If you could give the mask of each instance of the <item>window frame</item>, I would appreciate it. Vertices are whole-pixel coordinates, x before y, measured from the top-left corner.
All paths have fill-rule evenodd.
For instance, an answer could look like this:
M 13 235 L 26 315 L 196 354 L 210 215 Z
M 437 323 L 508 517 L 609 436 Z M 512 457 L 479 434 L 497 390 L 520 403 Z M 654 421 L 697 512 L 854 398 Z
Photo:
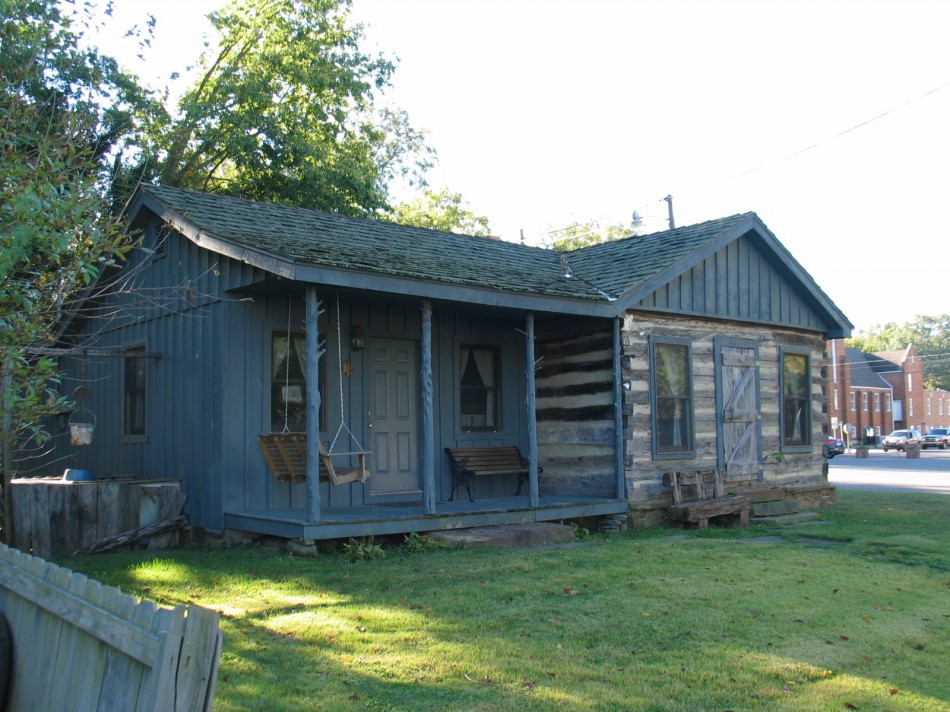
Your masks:
M 650 392 L 651 412 L 651 443 L 653 460 L 692 459 L 696 457 L 694 376 L 693 371 L 692 340 L 681 337 L 650 335 L 649 341 Z M 685 359 L 685 372 L 687 379 L 685 396 L 676 397 L 677 400 L 686 401 L 685 420 L 688 432 L 686 446 L 681 450 L 661 450 L 659 432 L 660 428 L 659 415 L 660 400 L 657 387 L 657 349 L 664 346 L 672 346 L 684 349 Z M 673 400 L 673 396 L 665 398 Z
M 784 452 L 807 452 L 814 448 L 812 401 L 812 354 L 809 349 L 784 346 L 779 349 L 779 420 L 780 450 Z M 786 405 L 787 401 L 786 390 L 786 361 L 788 357 L 805 358 L 805 386 L 806 392 L 803 400 L 807 406 L 804 410 L 805 419 L 804 426 L 804 442 L 788 442 L 786 436 Z
M 147 415 L 148 401 L 148 359 L 145 355 L 146 345 L 142 343 L 126 346 L 123 351 L 123 379 L 122 388 L 123 398 L 122 421 L 122 442 L 127 443 L 143 443 L 148 441 L 148 419 Z M 130 379 L 130 373 L 134 371 L 136 364 L 140 365 L 136 372 L 140 375 L 140 379 Z M 141 425 L 137 425 L 140 419 Z
M 274 372 L 275 338 L 287 338 L 288 333 L 286 328 L 275 327 L 271 329 L 269 344 L 269 367 L 272 375 L 269 383 L 266 421 L 271 433 L 278 433 L 283 431 L 283 414 L 275 421 L 275 408 L 278 402 L 275 389 L 287 384 L 285 367 L 281 366 L 278 371 Z M 325 352 L 318 362 L 318 389 L 321 396 L 319 416 L 321 434 L 328 432 L 327 373 L 327 355 Z M 290 432 L 306 432 L 307 425 L 306 380 L 306 356 L 302 368 L 304 379 L 295 379 L 290 385 L 302 387 L 303 408 L 304 413 L 302 430 L 290 430 Z M 306 345 L 306 332 L 291 331 L 290 336 L 294 346 L 302 340 Z
M 458 345 L 458 357 L 456 362 L 458 366 L 457 387 L 457 406 L 455 414 L 458 432 L 464 434 L 487 434 L 503 432 L 504 426 L 502 349 L 499 343 L 465 342 Z M 467 351 L 485 351 L 490 352 L 494 373 L 494 384 L 477 386 L 463 384 L 465 366 L 462 362 L 462 356 Z M 475 415 L 463 413 L 463 404 L 466 400 L 465 391 L 477 391 L 484 391 L 486 398 L 486 421 L 489 414 L 487 410 L 489 401 L 493 403 L 494 424 L 481 426 L 466 424 L 465 419 Z

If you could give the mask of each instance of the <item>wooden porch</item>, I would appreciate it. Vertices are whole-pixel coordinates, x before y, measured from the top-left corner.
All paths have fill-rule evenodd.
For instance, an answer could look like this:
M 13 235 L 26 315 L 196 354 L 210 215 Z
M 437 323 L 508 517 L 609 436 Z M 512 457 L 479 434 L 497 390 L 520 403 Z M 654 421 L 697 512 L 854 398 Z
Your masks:
M 529 495 L 474 501 L 438 501 L 435 512 L 426 514 L 422 502 L 365 505 L 351 508 L 322 510 L 320 523 L 308 523 L 305 510 L 225 512 L 224 523 L 226 528 L 279 537 L 319 540 L 354 537 L 401 534 L 494 525 L 551 521 L 625 513 L 629 510 L 629 501 L 622 499 L 574 496 L 541 496 L 536 506 L 531 505 Z

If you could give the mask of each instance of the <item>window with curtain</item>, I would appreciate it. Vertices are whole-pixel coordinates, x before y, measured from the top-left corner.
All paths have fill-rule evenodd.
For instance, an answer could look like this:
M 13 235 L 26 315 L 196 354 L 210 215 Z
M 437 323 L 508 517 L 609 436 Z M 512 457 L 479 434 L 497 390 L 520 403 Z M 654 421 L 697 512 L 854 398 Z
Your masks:
M 459 421 L 462 432 L 496 432 L 501 429 L 500 408 L 500 358 L 498 349 L 494 347 L 463 345 L 460 350 L 460 391 L 459 400 L 460 406 Z
M 305 432 L 307 416 L 306 369 L 306 338 L 304 333 L 291 333 L 289 339 L 287 333 L 272 332 L 270 422 L 271 432 Z M 326 356 L 319 360 L 318 386 L 322 395 L 320 413 L 321 430 L 326 430 Z
M 654 454 L 660 456 L 679 456 L 693 453 L 693 400 L 692 396 L 690 347 L 688 342 L 658 340 L 651 340 L 651 366 L 653 405 L 653 434 Z
M 782 443 L 784 447 L 806 447 L 811 445 L 810 411 L 811 407 L 809 358 L 807 354 L 788 351 L 782 351 Z M 864 405 L 866 410 L 866 399 Z
M 124 367 L 124 436 L 144 436 L 146 432 L 146 373 L 147 358 L 136 353 L 144 353 L 144 346 L 127 349 Z

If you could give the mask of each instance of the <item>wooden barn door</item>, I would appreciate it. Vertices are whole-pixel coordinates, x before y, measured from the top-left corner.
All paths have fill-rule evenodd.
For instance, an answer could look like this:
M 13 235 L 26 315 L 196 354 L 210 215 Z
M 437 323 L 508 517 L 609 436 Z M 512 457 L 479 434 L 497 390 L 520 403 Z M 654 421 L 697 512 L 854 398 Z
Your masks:
M 717 387 L 716 397 L 719 420 L 719 465 L 723 470 L 727 481 L 744 480 L 761 477 L 761 439 L 758 349 L 754 342 L 717 340 L 715 349 L 717 369 L 716 373 Z
M 373 339 L 370 345 L 370 411 L 369 418 L 372 447 L 371 464 L 372 476 L 368 481 L 370 497 L 378 501 L 412 501 L 421 498 L 419 456 L 419 440 L 418 343 L 410 340 L 386 339 Z

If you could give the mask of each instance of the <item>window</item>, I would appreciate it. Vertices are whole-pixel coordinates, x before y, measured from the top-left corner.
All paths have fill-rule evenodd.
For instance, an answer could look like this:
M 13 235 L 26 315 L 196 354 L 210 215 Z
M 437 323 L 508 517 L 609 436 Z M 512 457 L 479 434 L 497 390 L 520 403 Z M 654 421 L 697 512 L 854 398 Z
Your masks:
M 931 414 L 932 416 L 932 399 L 928 397 L 926 400 L 926 415 L 930 416 Z
M 855 413 L 856 410 L 856 394 L 853 390 L 850 393 L 850 410 Z
M 941 399 L 938 399 L 938 415 L 942 416 L 943 414 L 944 416 L 943 398 L 939 398 Z
M 837 387 L 833 388 L 834 404 L 834 410 L 837 412 L 839 408 L 839 391 Z
M 862 412 L 869 412 L 868 396 L 868 392 L 862 392 L 861 396 L 862 406 Z
M 782 445 L 787 448 L 806 447 L 811 444 L 810 421 L 810 413 L 811 407 L 809 358 L 807 354 L 783 350 L 781 356 L 782 367 L 781 378 L 782 409 L 781 413 Z
M 304 333 L 291 333 L 289 340 L 287 333 L 273 332 L 272 337 L 270 420 L 271 432 L 306 432 L 307 418 L 306 358 L 306 338 Z M 326 357 L 319 360 L 318 388 L 322 394 L 326 394 Z M 319 417 L 322 430 L 326 430 L 326 398 L 322 397 Z
M 651 372 L 653 404 L 652 415 L 654 456 L 676 457 L 693 453 L 693 402 L 691 378 L 691 357 L 689 341 L 669 339 L 665 340 L 651 339 Z
M 497 347 L 463 345 L 460 350 L 460 427 L 463 432 L 496 432 L 501 429 L 500 408 L 500 357 Z
M 909 396 L 907 400 L 908 408 L 908 415 L 911 417 L 915 416 L 914 415 L 914 406 L 913 401 Z
M 892 398 L 890 393 L 885 393 L 885 407 L 887 412 L 891 412 L 892 408 Z
M 907 374 L 906 378 L 907 388 L 908 392 L 913 390 L 913 381 L 912 374 Z
M 874 393 L 874 408 L 875 412 L 881 412 L 881 406 L 880 393 Z
M 144 436 L 146 432 L 145 408 L 146 404 L 146 364 L 147 360 L 144 356 L 144 345 L 127 349 L 124 366 L 124 401 L 123 432 L 126 437 Z

